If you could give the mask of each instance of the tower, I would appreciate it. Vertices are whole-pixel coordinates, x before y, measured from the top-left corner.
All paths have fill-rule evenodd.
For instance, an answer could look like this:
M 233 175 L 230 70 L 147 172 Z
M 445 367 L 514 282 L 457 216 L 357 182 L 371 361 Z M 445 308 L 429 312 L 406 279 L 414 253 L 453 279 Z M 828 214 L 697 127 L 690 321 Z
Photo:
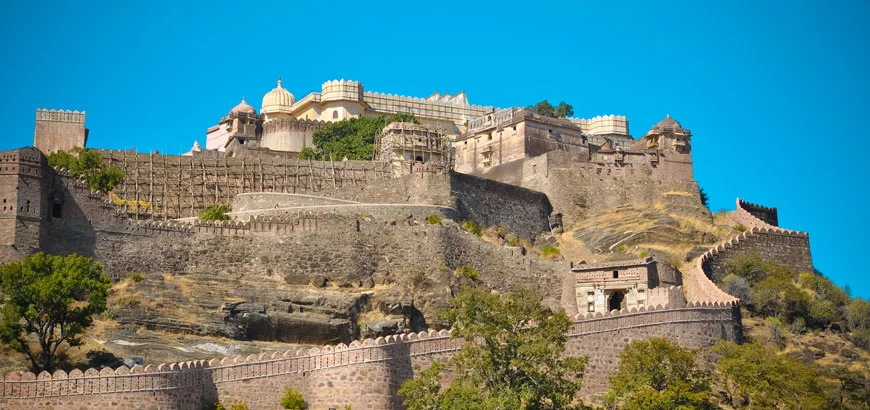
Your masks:
M 61 150 L 68 151 L 76 147 L 84 148 L 87 141 L 88 131 L 85 127 L 85 112 L 49 109 L 36 109 L 36 117 L 34 137 L 34 146 L 47 155 Z

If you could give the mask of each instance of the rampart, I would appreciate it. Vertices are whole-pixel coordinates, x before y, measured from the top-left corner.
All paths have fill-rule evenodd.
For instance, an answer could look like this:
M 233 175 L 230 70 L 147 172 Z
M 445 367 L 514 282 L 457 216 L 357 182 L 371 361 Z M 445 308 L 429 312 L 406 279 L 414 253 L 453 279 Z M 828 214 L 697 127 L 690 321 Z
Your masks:
M 765 228 L 778 227 L 778 214 L 777 209 L 754 204 L 743 201 L 739 198 L 736 199 L 736 209 L 729 214 L 729 219 L 736 224 L 740 224 L 747 228 Z
M 661 153 L 652 152 L 616 153 L 608 161 L 596 162 L 577 162 L 563 152 L 555 151 L 540 156 L 502 165 L 507 169 L 489 171 L 488 176 L 497 179 L 500 172 L 513 179 L 517 174 L 522 176 L 516 183 L 526 188 L 547 194 L 555 212 L 564 214 L 565 225 L 569 226 L 575 221 L 612 207 L 626 205 L 643 207 L 650 206 L 670 192 L 687 198 L 679 202 L 680 213 L 688 213 L 691 205 L 695 205 L 695 215 L 700 216 L 704 213 L 697 184 L 694 180 L 690 155 L 673 152 Z
M 199 409 L 203 403 L 217 401 L 228 403 L 243 399 L 252 409 L 275 408 L 287 386 L 300 390 L 311 408 L 343 407 L 350 404 L 354 409 L 385 410 L 401 409 L 401 397 L 395 393 L 403 381 L 417 375 L 434 359 L 444 359 L 461 347 L 461 340 L 451 338 L 446 330 L 397 335 L 316 348 L 211 360 L 110 369 L 47 373 L 10 373 L 0 382 L 0 405 L 8 409 L 99 409 L 116 403 L 128 408 L 143 408 L 156 405 L 160 408 Z M 569 333 L 566 354 L 576 356 L 589 356 L 590 360 L 581 394 L 587 396 L 600 394 L 606 389 L 608 376 L 618 367 L 617 355 L 629 341 L 657 337 L 669 337 L 686 346 L 698 348 L 708 347 L 721 338 L 733 340 L 734 335 L 730 329 L 732 305 L 716 303 L 698 303 L 682 308 L 654 307 L 577 316 Z

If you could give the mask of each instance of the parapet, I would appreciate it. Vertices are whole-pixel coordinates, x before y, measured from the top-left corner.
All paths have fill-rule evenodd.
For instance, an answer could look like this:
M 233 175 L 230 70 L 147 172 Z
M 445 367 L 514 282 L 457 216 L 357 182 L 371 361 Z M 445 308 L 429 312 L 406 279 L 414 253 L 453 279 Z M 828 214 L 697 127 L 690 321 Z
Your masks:
M 86 111 L 81 112 L 77 111 L 48 109 L 42 108 L 36 108 L 36 121 L 53 121 L 75 123 L 85 124 Z
M 342 80 L 331 80 L 322 84 L 321 101 L 346 100 L 361 101 L 363 100 L 364 88 L 363 84 L 358 81 L 348 80 L 340 79 Z

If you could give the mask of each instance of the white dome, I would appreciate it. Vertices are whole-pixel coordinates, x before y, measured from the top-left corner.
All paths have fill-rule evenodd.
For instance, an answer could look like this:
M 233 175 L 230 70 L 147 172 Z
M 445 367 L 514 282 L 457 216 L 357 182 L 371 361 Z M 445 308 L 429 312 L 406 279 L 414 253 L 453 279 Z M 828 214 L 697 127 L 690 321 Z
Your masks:
M 277 87 L 273 89 L 264 96 L 262 101 L 261 114 L 275 113 L 278 112 L 290 113 L 290 108 L 295 102 L 295 98 L 290 92 L 283 88 L 281 79 L 279 78 L 277 82 Z

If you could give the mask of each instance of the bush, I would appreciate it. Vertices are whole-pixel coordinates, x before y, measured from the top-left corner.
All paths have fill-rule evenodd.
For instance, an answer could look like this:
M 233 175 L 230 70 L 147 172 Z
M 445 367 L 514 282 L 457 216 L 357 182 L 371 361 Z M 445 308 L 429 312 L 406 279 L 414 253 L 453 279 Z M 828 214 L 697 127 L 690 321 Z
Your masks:
M 226 410 L 226 407 L 222 404 L 218 402 L 211 402 L 203 404 L 202 409 L 203 410 Z
M 642 251 L 639 253 L 639 257 L 642 258 L 646 258 L 648 256 L 648 252 L 646 251 Z
M 464 277 L 469 279 L 476 282 L 479 278 L 479 273 L 471 267 L 467 266 L 459 266 L 455 271 L 455 275 L 458 277 Z
M 141 282 L 145 280 L 145 276 L 143 273 L 139 272 L 134 272 L 128 275 L 128 279 L 133 283 L 137 283 Z
M 749 301 L 751 297 L 751 289 L 747 280 L 739 276 L 732 274 L 730 274 L 723 279 L 722 284 L 722 288 L 724 291 L 732 296 L 736 297 L 745 303 Z
M 849 338 L 852 343 L 857 347 L 865 349 L 870 349 L 870 327 L 866 327 L 862 326 L 853 330 Z
M 615 252 L 618 253 L 625 253 L 626 251 L 626 247 L 623 245 L 622 245 L 618 247 Z
M 790 327 L 791 332 L 796 335 L 802 334 L 807 331 L 806 323 L 805 319 L 801 317 L 797 317 L 792 323 Z
M 810 303 L 808 311 L 808 317 L 811 326 L 815 327 L 826 328 L 839 319 L 839 314 L 834 303 L 829 300 L 821 300 L 817 299 Z
M 248 408 L 245 402 L 244 401 L 240 401 L 231 405 L 230 410 L 248 410 Z
M 766 320 L 768 327 L 771 342 L 777 346 L 781 349 L 785 347 L 787 343 L 787 339 L 785 327 L 779 319 L 775 317 L 768 317 Z
M 302 394 L 297 390 L 293 388 L 288 387 L 283 398 L 281 400 L 281 405 L 284 409 L 295 410 L 303 410 L 307 409 L 307 405 L 304 400 Z
M 515 235 L 512 234 L 507 236 L 506 240 L 508 245 L 512 247 L 515 247 L 519 245 L 519 238 Z
M 99 153 L 95 151 L 76 147 L 72 150 L 75 155 L 62 151 L 55 152 L 48 156 L 49 165 L 53 167 L 57 167 L 69 169 L 75 177 L 84 179 L 89 189 L 107 192 L 111 190 L 121 182 L 122 182 L 125 176 L 121 171 L 115 168 L 108 167 L 104 167 Z
M 561 251 L 557 248 L 550 246 L 548 246 L 541 249 L 541 256 L 545 258 L 554 258 L 559 256 Z
M 733 227 L 734 232 L 735 231 L 740 232 L 742 233 L 747 231 L 747 229 L 744 225 L 740 224 L 739 224 Z
M 870 301 L 858 298 L 857 298 L 850 301 L 846 306 L 844 310 L 848 328 L 851 330 L 861 327 L 870 328 Z
M 441 216 L 437 214 L 431 214 L 426 219 L 429 224 L 434 225 L 441 225 Z
M 471 233 L 479 237 L 482 235 L 481 230 L 476 222 L 472 220 L 465 220 L 460 222 L 460 227 L 463 231 Z
M 224 220 L 229 220 L 232 218 L 227 214 L 230 210 L 227 206 L 221 205 L 215 205 L 201 211 L 197 217 L 201 220 L 207 221 Z

